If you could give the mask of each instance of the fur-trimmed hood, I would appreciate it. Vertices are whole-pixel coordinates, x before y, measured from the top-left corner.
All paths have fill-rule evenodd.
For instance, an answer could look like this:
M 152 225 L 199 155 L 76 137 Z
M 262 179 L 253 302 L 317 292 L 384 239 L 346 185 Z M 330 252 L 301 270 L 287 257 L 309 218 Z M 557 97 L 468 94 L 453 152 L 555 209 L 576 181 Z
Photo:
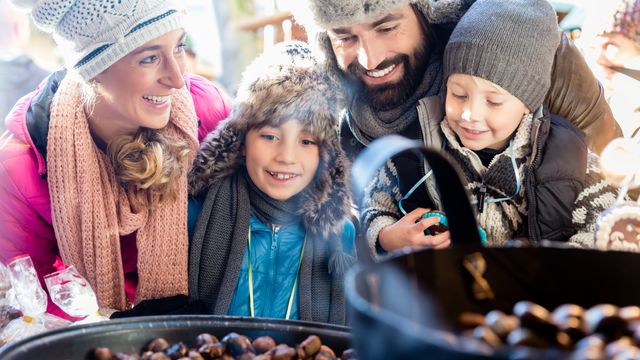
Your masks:
M 335 84 L 320 68 L 315 56 L 306 43 L 293 42 L 278 45 L 274 51 L 265 53 L 254 61 L 244 73 L 230 116 L 212 133 L 202 143 L 189 178 L 190 194 L 197 196 L 203 194 L 212 184 L 233 174 L 245 163 L 242 151 L 248 130 L 263 124 L 280 124 L 292 119 L 300 121 L 308 131 L 317 136 L 320 142 L 320 163 L 314 181 L 304 190 L 300 214 L 304 219 L 305 227 L 324 238 L 334 237 L 342 233 L 344 218 L 350 213 L 351 203 L 347 172 L 350 166 L 347 158 L 341 148 L 338 136 L 338 121 L 339 109 L 343 105 Z

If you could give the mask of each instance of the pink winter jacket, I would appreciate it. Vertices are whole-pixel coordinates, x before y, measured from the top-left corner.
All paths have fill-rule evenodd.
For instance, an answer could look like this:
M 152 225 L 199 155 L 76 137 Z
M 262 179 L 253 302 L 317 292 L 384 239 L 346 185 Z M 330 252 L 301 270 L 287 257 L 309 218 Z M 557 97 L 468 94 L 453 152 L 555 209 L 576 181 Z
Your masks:
M 43 286 L 42 277 L 57 270 L 60 263 L 58 247 L 52 223 L 51 205 L 46 176 L 46 160 L 37 148 L 37 141 L 29 131 L 26 119 L 34 98 L 50 84 L 46 78 L 38 89 L 19 100 L 5 120 L 7 130 L 0 138 L 0 261 L 7 262 L 13 257 L 27 253 L 33 261 Z M 199 124 L 198 137 L 200 141 L 224 119 L 230 111 L 230 104 L 227 98 L 219 89 L 206 79 L 195 75 L 186 75 L 185 79 L 192 95 Z M 137 284 L 136 266 L 137 260 L 137 252 L 134 234 L 121 237 L 121 246 L 126 293 L 132 302 Z M 69 318 L 49 299 L 48 312 L 64 317 Z M 39 137 L 46 137 L 49 128 L 41 126 Z

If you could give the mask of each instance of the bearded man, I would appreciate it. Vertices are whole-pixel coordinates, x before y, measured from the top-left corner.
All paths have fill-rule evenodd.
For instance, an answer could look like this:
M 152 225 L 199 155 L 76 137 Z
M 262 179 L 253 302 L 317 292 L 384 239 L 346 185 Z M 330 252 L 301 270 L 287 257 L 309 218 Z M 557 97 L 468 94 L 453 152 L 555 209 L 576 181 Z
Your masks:
M 441 148 L 442 140 L 439 124 L 444 114 L 444 91 L 442 61 L 443 50 L 455 24 L 475 0 L 307 0 L 304 9 L 296 14 L 297 19 L 312 32 L 316 32 L 318 44 L 325 54 L 327 71 L 339 78 L 348 101 L 342 114 L 340 128 L 342 145 L 350 158 L 354 158 L 372 141 L 387 134 L 397 134 L 423 141 L 427 146 Z M 441 208 L 438 198 L 427 195 L 437 193 L 431 178 L 408 195 L 411 188 L 429 173 L 429 167 L 412 154 L 395 157 L 380 174 L 366 201 L 366 210 L 361 215 L 366 237 L 374 254 L 381 254 L 407 246 L 447 247 L 450 243 L 448 232 L 436 236 L 424 235 L 423 230 L 437 219 L 420 219 L 427 210 Z M 599 153 L 610 140 L 622 134 L 604 97 L 603 90 L 577 49 L 566 36 L 562 34 L 562 41 L 557 50 L 552 73 L 552 86 L 544 101 L 550 112 L 566 118 L 583 131 L 589 148 Z M 399 199 L 409 214 L 403 216 L 398 205 Z

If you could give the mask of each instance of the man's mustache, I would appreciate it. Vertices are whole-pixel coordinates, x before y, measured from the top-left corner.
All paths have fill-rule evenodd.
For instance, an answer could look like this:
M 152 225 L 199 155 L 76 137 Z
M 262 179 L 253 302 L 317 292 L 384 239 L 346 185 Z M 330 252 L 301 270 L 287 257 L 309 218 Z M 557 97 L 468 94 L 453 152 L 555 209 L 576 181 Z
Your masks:
M 348 66 L 348 71 L 353 75 L 366 75 L 366 71 L 377 71 L 385 69 L 393 65 L 397 65 L 403 62 L 408 59 L 408 55 L 400 54 L 391 58 L 383 60 L 375 69 L 371 70 L 366 69 L 359 63 L 357 59 Z

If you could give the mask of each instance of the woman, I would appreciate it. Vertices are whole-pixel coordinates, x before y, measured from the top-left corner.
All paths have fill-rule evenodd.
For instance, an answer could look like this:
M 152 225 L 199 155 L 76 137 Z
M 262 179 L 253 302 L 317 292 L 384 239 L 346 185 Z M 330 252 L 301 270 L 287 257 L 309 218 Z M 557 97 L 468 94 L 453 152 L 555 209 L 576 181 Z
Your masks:
M 198 143 L 229 111 L 229 103 L 214 86 L 201 78 L 185 75 L 183 14 L 168 0 L 124 0 L 107 7 L 101 0 L 65 1 L 37 0 L 32 3 L 32 17 L 39 27 L 74 45 L 75 56 L 66 73 L 54 73 L 38 90 L 20 100 L 7 119 L 8 130 L 0 143 L 0 248 L 0 261 L 25 253 L 31 255 L 40 277 L 56 270 L 55 263 L 73 264 L 89 280 L 97 295 L 100 307 L 123 310 L 140 301 L 187 293 L 187 173 L 196 154 Z M 50 302 L 49 312 L 60 313 Z

